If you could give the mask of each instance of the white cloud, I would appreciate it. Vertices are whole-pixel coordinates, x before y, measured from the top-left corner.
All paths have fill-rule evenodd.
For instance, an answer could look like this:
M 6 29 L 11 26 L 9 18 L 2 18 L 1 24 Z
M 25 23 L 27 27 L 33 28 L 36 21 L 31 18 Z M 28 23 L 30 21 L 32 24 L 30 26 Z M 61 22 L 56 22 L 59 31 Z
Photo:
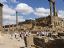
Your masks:
M 16 22 L 16 16 L 6 15 L 2 18 L 4 19 L 3 22 L 4 20 L 3 25 L 10 24 L 15 24 Z M 18 16 L 18 22 L 24 21 L 26 20 L 22 17 L 24 16 Z
M 58 16 L 62 18 L 64 18 L 64 10 L 59 10 L 58 12 Z
M 22 17 L 24 16 L 18 16 L 18 21 L 21 22 L 26 20 Z
M 15 24 L 16 22 L 15 10 L 11 8 L 9 8 L 9 7 L 6 3 L 3 8 L 3 25 L 11 24 Z M 23 16 L 19 16 L 18 19 L 18 21 L 24 21 L 25 19 L 24 20 Z M 13 17 L 13 15 L 14 15 L 14 16 Z
M 33 8 L 28 5 L 24 3 L 19 3 L 16 8 L 17 11 L 22 13 L 25 14 L 29 14 L 33 12 Z
M 50 10 L 48 9 L 46 9 L 42 7 L 43 8 L 36 8 L 34 14 L 40 17 L 47 16 L 49 15 Z
M 15 0 L 11 0 L 11 2 L 16 3 L 17 3 L 19 2 Z
M 0 3 L 8 2 L 6 0 L 0 0 Z
M 36 8 L 34 14 L 40 17 L 45 17 L 49 15 L 50 14 L 50 10 L 45 8 Z M 63 18 L 64 18 L 64 10 L 58 10 L 58 17 Z
M 15 10 L 11 8 L 6 4 L 3 6 L 3 14 L 7 15 L 5 14 L 10 15 L 11 15 L 15 14 Z

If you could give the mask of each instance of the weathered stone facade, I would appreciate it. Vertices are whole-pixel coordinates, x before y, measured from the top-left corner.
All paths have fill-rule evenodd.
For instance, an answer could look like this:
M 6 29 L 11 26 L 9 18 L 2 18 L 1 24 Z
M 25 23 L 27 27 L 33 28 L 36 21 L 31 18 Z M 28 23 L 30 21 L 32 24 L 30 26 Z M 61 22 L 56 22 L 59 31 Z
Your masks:
M 64 20 L 63 19 L 58 17 L 59 16 L 47 16 L 49 17 L 40 18 L 36 20 L 37 24 L 36 22 L 37 26 L 41 26 L 43 31 L 44 30 L 47 31 L 45 30 L 49 31 L 51 30 L 52 31 L 64 31 L 63 28 L 64 30 Z M 40 21 L 39 22 L 39 20 L 40 20 Z
M 52 32 L 55 31 L 59 32 L 62 31 L 63 33 L 64 29 L 64 20 L 63 19 L 58 17 L 59 16 L 49 16 L 45 17 L 36 19 L 36 23 L 33 21 L 32 22 L 29 20 L 24 22 L 20 22 L 18 25 L 18 31 L 22 31 L 25 30 L 23 31 L 29 30 L 33 30 L 31 31 L 35 30 L 33 31 L 39 31 L 37 30 L 42 31 L 48 31 Z M 16 25 L 10 25 L 10 31 L 14 31 L 13 30 L 15 31 L 16 29 Z M 5 29 L 9 29 L 9 25 L 3 26 L 5 27 Z M 36 26 L 34 25 L 36 24 Z M 28 23 L 28 21 L 29 21 L 29 22 Z M 7 28 L 7 26 L 8 26 L 8 27 Z

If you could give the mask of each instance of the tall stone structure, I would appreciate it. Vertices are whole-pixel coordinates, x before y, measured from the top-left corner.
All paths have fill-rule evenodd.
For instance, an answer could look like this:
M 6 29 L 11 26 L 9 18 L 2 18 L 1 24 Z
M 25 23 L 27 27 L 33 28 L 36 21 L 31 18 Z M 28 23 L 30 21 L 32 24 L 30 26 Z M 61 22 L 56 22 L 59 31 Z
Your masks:
M 0 31 L 2 31 L 2 30 L 3 26 L 2 28 L 3 19 L 2 12 L 3 4 L 0 3 Z
M 53 12 L 53 16 L 57 16 L 56 8 L 55 4 L 55 0 L 48 0 L 50 5 L 50 15 L 51 17 Z
M 18 12 L 16 10 L 16 29 L 18 32 Z
M 58 16 L 56 11 L 55 0 L 48 0 L 50 5 L 50 13 L 51 21 L 51 25 L 52 29 L 54 29 L 55 23 L 58 19 Z

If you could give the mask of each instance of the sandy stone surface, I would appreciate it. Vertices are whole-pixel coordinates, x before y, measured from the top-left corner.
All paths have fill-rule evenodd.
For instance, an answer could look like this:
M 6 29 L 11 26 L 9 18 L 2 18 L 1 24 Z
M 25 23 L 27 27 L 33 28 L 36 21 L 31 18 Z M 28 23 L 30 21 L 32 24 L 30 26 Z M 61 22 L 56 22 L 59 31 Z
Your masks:
M 17 39 L 13 37 L 11 38 L 9 34 L 4 34 L 6 35 L 0 36 L 0 48 L 19 48 L 25 46 L 24 41 L 23 39 L 19 38 Z

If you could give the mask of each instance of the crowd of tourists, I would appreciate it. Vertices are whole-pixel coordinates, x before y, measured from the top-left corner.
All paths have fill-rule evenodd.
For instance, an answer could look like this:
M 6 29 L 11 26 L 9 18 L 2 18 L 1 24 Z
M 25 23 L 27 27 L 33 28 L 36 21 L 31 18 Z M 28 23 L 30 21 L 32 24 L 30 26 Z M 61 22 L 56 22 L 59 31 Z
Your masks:
M 24 31 L 26 32 L 22 32 L 18 33 L 16 32 L 12 34 L 11 35 L 12 38 L 14 36 L 16 39 L 20 37 L 22 39 L 24 39 L 24 37 L 29 36 L 33 33 L 29 31 Z M 34 35 L 39 36 L 49 36 L 50 37 L 54 35 L 55 36 L 59 36 L 58 33 L 54 32 L 45 32 L 42 31 L 38 32 Z

